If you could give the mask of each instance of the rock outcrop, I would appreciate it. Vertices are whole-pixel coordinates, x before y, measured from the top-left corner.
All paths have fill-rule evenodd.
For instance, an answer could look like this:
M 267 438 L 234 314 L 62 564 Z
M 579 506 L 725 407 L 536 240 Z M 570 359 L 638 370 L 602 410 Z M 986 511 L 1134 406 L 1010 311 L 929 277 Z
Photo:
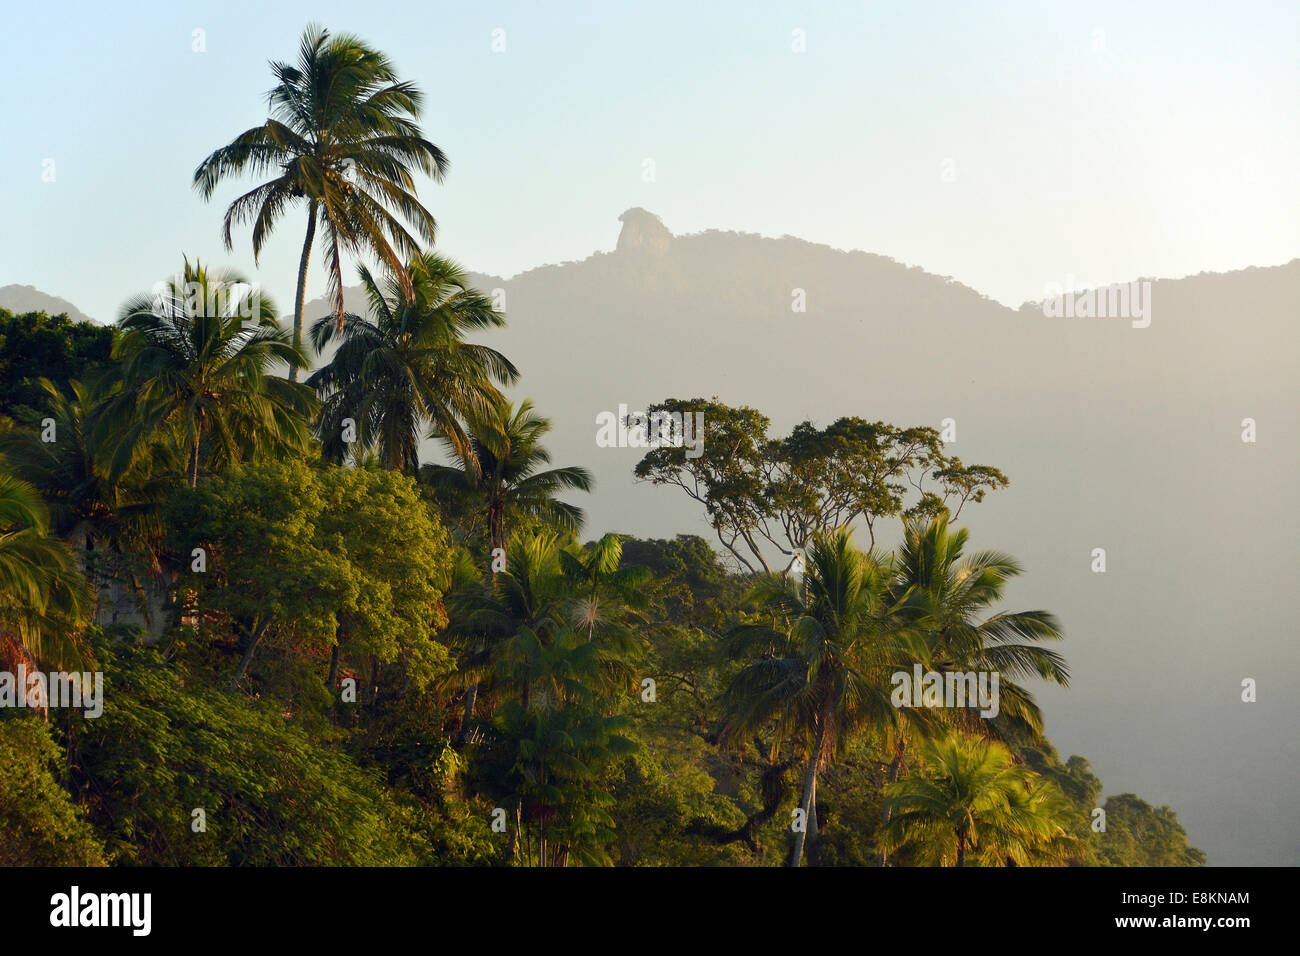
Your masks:
M 640 207 L 634 207 L 624 212 L 619 218 L 623 225 L 616 248 L 616 252 L 658 256 L 663 256 L 668 252 L 673 236 L 659 217 Z

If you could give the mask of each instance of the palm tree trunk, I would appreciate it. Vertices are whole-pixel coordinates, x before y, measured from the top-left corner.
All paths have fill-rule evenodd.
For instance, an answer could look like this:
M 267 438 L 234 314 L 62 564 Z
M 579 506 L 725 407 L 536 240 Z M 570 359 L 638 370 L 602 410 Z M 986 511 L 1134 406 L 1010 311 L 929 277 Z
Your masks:
M 316 226 L 317 202 L 313 199 L 309 205 L 309 219 L 300 261 L 295 303 L 293 338 L 295 346 L 301 348 L 302 342 L 304 301 L 307 272 Z M 289 368 L 289 381 L 298 382 L 298 370 L 296 363 Z
M 469 740 L 470 726 L 474 716 L 474 712 L 479 688 L 479 684 L 475 682 L 468 687 L 465 698 L 464 716 L 461 731 L 461 738 L 463 742 Z
M 958 837 L 958 850 L 956 862 L 957 867 L 964 867 L 964 863 L 966 850 L 966 838 L 965 834 L 959 831 L 957 835 Z
M 900 732 L 896 743 L 895 754 L 890 766 L 888 777 L 888 784 L 897 782 L 903 759 L 906 746 L 906 737 Z M 892 815 L 890 805 L 886 803 L 882 815 L 882 829 L 888 825 Z M 887 853 L 883 849 L 878 852 L 877 862 L 879 867 L 887 866 Z
M 188 470 L 191 488 L 197 488 L 198 467 L 200 444 L 200 436 L 196 430 L 191 446 L 189 465 Z
M 490 564 L 491 572 L 494 576 L 498 573 L 495 569 L 495 557 L 498 548 L 504 549 L 504 535 L 501 515 L 490 502 L 489 506 Z M 475 681 L 466 690 L 465 707 L 461 733 L 461 740 L 467 742 L 479 689 L 479 682 Z M 482 653 L 484 646 L 480 641 L 475 647 L 474 654 Z
M 515 826 L 509 847 L 509 857 L 512 861 L 518 856 L 520 847 L 522 829 L 522 801 L 516 803 Z
M 804 830 L 796 833 L 796 838 L 789 866 L 796 868 L 800 866 L 806 841 L 811 836 L 811 841 L 816 839 L 815 829 L 817 825 L 814 813 L 817 777 L 827 733 L 828 725 L 827 715 L 824 714 L 817 738 L 805 775 L 801 804 L 804 814 Z
M 801 864 L 808 829 L 816 825 L 811 816 L 811 809 L 815 796 L 817 769 L 816 751 L 810 758 L 805 775 L 801 801 L 801 807 L 804 812 L 804 830 L 797 832 L 789 866 L 796 868 Z
M 199 469 L 199 458 L 201 439 L 205 427 L 207 414 L 204 408 L 199 406 L 194 424 L 194 435 L 191 446 L 189 468 L 189 472 L 191 488 L 196 488 Z
M 16 632 L 0 629 L 0 662 L 16 674 L 21 669 L 28 673 L 36 673 L 40 671 L 40 664 L 31 653 Z M 43 697 L 39 697 L 36 704 L 30 708 L 42 715 L 46 723 L 50 723 L 47 702 Z M 17 687 L 17 692 L 24 700 L 28 699 L 28 687 Z
M 494 554 L 500 548 L 503 552 L 505 548 L 504 517 L 504 503 L 499 503 L 495 500 L 489 500 L 488 518 L 490 546 Z

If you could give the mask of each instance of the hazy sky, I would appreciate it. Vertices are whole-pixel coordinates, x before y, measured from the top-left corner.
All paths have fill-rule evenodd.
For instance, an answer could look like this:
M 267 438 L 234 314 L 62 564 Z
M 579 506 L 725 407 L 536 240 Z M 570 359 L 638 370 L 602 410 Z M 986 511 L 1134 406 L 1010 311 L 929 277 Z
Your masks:
M 234 184 L 204 205 L 189 187 L 193 168 L 211 150 L 264 118 L 270 58 L 292 59 L 305 22 L 356 32 L 386 51 L 429 95 L 424 128 L 453 160 L 449 180 L 420 194 L 441 223 L 441 249 L 476 270 L 503 275 L 613 247 L 622 210 L 645 205 L 679 233 L 718 228 L 782 235 L 880 253 L 962 281 L 1009 305 L 1041 296 L 1047 282 L 1099 282 L 1283 263 L 1300 252 L 1300 202 L 1293 157 L 1300 153 L 1300 5 L 1293 3 L 1099 3 L 1082 12 L 1061 4 L 787 3 L 343 3 L 315 0 L 310 3 L 30 3 L 9 6 L 0 40 L 5 148 L 0 153 L 0 284 L 22 282 L 65 297 L 96 318 L 111 319 L 124 299 L 174 271 L 183 251 L 253 270 L 247 229 L 229 256 L 221 250 L 218 224 Z M 257 276 L 288 311 L 306 212 L 296 211 L 278 227 Z M 319 268 L 310 273 L 309 295 L 325 289 Z M 505 52 L 492 52 L 495 29 L 504 30 Z M 54 183 L 41 181 L 46 159 L 54 159 Z M 805 31 L 806 52 L 794 53 L 795 30 Z M 195 29 L 204 30 L 205 52 L 193 52 Z M 642 181 L 646 159 L 654 160 L 655 182 Z

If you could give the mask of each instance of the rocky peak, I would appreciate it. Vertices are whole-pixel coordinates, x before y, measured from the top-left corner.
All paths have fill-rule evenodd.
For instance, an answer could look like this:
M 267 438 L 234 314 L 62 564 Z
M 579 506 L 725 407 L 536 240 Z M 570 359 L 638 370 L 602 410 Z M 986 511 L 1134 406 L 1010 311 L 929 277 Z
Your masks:
M 667 253 L 673 237 L 660 218 L 640 207 L 634 207 L 621 214 L 619 219 L 623 224 L 616 249 L 620 253 L 635 253 L 662 256 Z

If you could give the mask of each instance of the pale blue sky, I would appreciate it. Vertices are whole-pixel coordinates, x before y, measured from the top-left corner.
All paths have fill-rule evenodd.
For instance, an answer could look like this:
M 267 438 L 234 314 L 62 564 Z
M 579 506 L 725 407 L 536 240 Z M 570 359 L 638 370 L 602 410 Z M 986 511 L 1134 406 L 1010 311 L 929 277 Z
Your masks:
M 0 155 L 0 285 L 22 282 L 65 297 L 96 318 L 111 319 L 124 298 L 176 269 L 182 250 L 254 272 L 246 229 L 231 255 L 221 249 L 218 224 L 235 184 L 204 205 L 189 187 L 193 167 L 213 148 L 264 118 L 269 59 L 292 59 L 305 22 L 356 32 L 385 51 L 430 95 L 424 128 L 453 160 L 447 183 L 420 193 L 441 224 L 441 249 L 470 268 L 503 275 L 612 248 L 623 209 L 645 205 L 677 233 L 716 228 L 783 235 L 884 254 L 944 274 L 1011 305 L 1041 295 L 1047 282 L 1108 281 L 1276 264 L 1300 255 L 1300 121 L 1300 4 L 1290 3 L 1099 3 L 1082 10 L 1046 3 L 439 3 L 276 2 L 10 5 L 0 40 L 5 148 Z M 304 222 L 299 210 L 281 224 L 255 274 L 288 311 Z M 191 52 L 193 29 L 206 30 L 206 53 Z M 794 29 L 806 31 L 807 53 L 791 52 Z M 506 52 L 491 52 L 493 29 L 505 29 Z M 42 161 L 55 160 L 55 183 L 41 182 Z M 646 158 L 656 161 L 657 182 L 641 181 Z M 311 270 L 309 296 L 324 292 L 322 274 Z

